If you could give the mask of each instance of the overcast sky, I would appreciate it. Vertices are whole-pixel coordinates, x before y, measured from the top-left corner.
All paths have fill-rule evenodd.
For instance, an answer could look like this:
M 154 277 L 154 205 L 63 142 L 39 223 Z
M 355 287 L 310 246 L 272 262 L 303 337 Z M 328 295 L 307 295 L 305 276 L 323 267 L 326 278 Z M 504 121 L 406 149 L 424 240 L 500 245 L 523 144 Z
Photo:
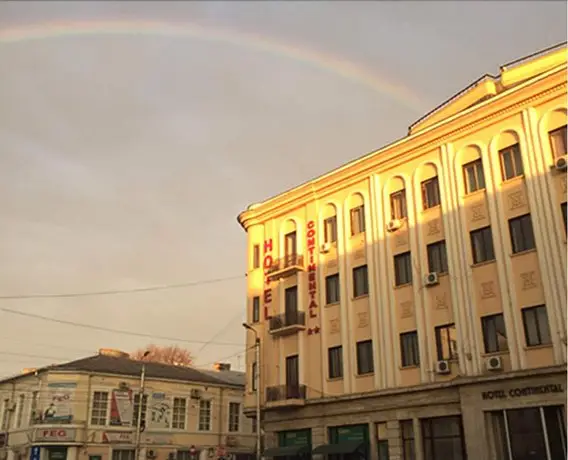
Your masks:
M 107 296 L 0 301 L 1 308 L 78 322 L 188 340 L 229 342 L 237 345 L 179 344 L 193 351 L 201 365 L 241 352 L 244 335 L 246 239 L 235 218 L 246 206 L 325 172 L 404 135 L 409 124 L 486 72 L 497 73 L 500 65 L 566 39 L 566 2 L 521 1 L 441 2 L 210 2 L 63 2 L 0 2 L 0 296 L 65 293 L 136 288 L 239 276 L 243 278 L 181 289 Z M 0 311 L 0 375 L 12 374 L 23 368 L 89 355 L 100 347 L 115 347 L 129 352 L 150 342 L 169 344 L 174 342 L 85 329 Z M 230 360 L 235 367 L 244 361 L 235 355 Z

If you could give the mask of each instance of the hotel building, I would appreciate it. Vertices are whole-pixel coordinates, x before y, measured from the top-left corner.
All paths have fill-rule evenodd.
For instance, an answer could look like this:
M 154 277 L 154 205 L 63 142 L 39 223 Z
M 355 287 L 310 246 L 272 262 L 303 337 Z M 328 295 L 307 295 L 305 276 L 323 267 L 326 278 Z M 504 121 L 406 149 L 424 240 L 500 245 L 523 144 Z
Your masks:
M 247 332 L 247 390 L 244 409 L 254 417 L 256 391 L 260 391 L 265 457 L 329 454 L 352 454 L 379 460 L 485 460 L 566 459 L 566 318 L 567 56 L 564 44 L 500 67 L 499 76 L 485 75 L 413 124 L 406 137 L 284 193 L 248 207 L 238 218 L 248 237 L 247 316 L 260 341 L 260 363 L 255 362 L 255 334 Z

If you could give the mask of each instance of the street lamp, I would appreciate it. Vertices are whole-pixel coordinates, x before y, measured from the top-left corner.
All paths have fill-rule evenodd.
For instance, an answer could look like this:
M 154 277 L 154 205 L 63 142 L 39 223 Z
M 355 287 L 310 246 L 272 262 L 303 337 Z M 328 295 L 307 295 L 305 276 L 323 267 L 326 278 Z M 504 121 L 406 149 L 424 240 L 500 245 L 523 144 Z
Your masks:
M 261 362 L 260 361 L 260 339 L 257 330 L 248 324 L 243 322 L 243 327 L 248 330 L 253 332 L 255 336 L 255 356 L 256 364 L 255 369 L 256 371 L 253 380 L 256 384 L 256 456 L 257 460 L 261 460 L 261 421 L 260 408 L 261 406 L 260 389 L 261 382 L 260 377 Z
M 135 460 L 139 460 L 140 449 L 141 427 L 141 423 L 142 413 L 144 398 L 145 382 L 146 368 L 146 364 L 143 360 L 150 354 L 150 351 L 146 351 L 142 357 L 142 364 L 140 380 L 139 405 L 137 413 L 137 421 L 135 441 Z

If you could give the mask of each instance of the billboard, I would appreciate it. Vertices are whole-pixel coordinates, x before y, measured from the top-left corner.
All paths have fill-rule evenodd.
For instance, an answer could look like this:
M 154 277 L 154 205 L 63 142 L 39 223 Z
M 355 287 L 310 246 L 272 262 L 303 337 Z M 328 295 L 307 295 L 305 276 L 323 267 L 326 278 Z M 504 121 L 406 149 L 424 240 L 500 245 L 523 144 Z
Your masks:
M 132 425 L 133 417 L 133 400 L 132 391 L 128 389 L 126 390 L 118 389 L 120 390 L 113 390 L 111 395 L 110 418 L 110 426 L 124 426 L 128 427 Z
M 43 421 L 49 423 L 70 423 L 73 418 L 73 401 L 77 384 L 68 382 L 51 382 L 47 384 L 47 390 L 48 394 L 46 400 L 46 405 L 43 410 Z

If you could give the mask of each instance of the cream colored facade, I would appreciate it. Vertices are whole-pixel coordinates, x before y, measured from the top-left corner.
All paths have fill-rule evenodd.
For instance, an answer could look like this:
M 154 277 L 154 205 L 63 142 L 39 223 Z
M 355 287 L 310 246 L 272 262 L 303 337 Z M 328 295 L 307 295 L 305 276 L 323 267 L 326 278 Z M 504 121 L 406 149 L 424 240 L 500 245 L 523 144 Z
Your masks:
M 45 368 L 38 370 L 37 376 L 32 373 L 0 382 L 0 459 L 5 460 L 112 460 L 134 460 L 135 438 L 135 423 L 126 416 L 129 406 L 118 406 L 119 412 L 113 411 L 113 391 L 130 392 L 131 396 L 140 392 L 140 375 L 119 375 L 109 372 L 83 371 Z M 218 448 L 224 450 L 228 458 L 248 458 L 254 452 L 255 438 L 250 421 L 242 413 L 243 385 L 215 383 L 156 377 L 149 375 L 146 380 L 144 393 L 149 399 L 141 420 L 146 420 L 146 427 L 141 436 L 140 458 L 151 460 L 202 460 L 218 458 Z M 153 423 L 154 412 L 152 399 L 157 394 L 170 408 L 161 421 Z M 232 402 L 236 415 L 232 417 L 233 426 L 229 428 L 229 406 Z M 54 416 L 48 419 L 46 413 L 53 401 L 56 409 Z M 208 416 L 200 405 L 202 401 L 208 402 Z M 195 450 L 194 457 L 190 451 L 192 445 Z M 134 403 L 134 413 L 138 409 Z
M 566 284 L 566 164 L 567 80 L 566 50 L 564 46 L 504 67 L 498 77 L 484 77 L 412 126 L 405 138 L 280 195 L 251 206 L 238 217 L 248 236 L 248 321 L 261 336 L 261 395 L 267 446 L 278 445 L 278 432 L 302 428 L 311 429 L 311 446 L 330 443 L 330 427 L 360 423 L 368 426 L 371 459 L 377 458 L 380 441 L 387 441 L 390 458 L 433 459 L 424 446 L 424 419 L 444 415 L 461 415 L 464 450 L 474 459 L 500 459 L 485 420 L 489 412 L 520 407 L 561 406 L 565 417 L 567 289 Z M 247 410 L 254 407 L 253 375 L 254 353 L 247 354 Z M 411 420 L 415 453 L 411 457 L 401 437 L 403 420 Z M 561 385 L 553 390 L 526 390 L 524 396 L 510 396 L 508 392 L 547 384 Z M 500 397 L 480 399 L 489 388 L 504 390 Z M 397 192 L 404 192 L 405 212 L 399 212 L 401 199 Z M 248 334 L 248 346 L 254 346 L 254 334 Z

